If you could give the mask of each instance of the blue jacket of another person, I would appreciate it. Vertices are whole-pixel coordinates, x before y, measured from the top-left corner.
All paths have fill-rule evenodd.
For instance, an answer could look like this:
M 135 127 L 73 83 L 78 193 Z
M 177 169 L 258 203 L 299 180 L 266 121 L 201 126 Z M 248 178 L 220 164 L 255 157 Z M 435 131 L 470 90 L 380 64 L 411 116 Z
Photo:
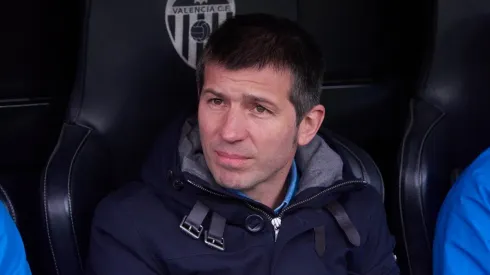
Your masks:
M 454 275 L 469 274 L 473 275 L 490 274 L 490 155 L 490 148 L 488 148 L 464 171 L 448 194 L 439 212 L 434 243 L 433 255 L 434 259 L 433 264 L 434 274 L 443 275 Z
M 0 202 L 0 274 L 17 275 L 30 275 L 31 271 L 27 261 L 23 242 L 20 234 L 12 218 L 4 204 Z

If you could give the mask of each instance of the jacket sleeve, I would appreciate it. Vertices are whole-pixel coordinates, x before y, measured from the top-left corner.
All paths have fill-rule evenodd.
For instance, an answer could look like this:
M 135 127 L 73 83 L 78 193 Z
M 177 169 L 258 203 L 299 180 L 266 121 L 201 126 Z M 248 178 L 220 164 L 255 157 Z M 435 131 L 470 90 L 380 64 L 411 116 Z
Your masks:
M 490 274 L 490 266 L 488 262 L 490 258 L 490 150 L 465 172 L 450 190 L 439 212 L 435 234 L 433 254 L 433 268 L 434 274 L 443 275 L 476 274 Z
M 150 251 L 149 243 L 144 240 L 138 231 L 130 215 L 124 212 L 124 207 L 121 207 L 119 202 L 108 198 L 102 201 L 97 208 L 93 220 L 92 224 L 90 244 L 88 257 L 86 263 L 85 274 L 90 275 L 118 275 L 122 274 L 133 275 L 167 275 Z
M 395 240 L 388 227 L 384 205 L 377 191 L 370 189 L 368 193 L 369 200 L 363 200 L 370 206 L 365 206 L 366 209 L 371 208 L 370 215 L 364 215 L 363 224 L 358 225 L 361 236 L 361 246 L 354 251 L 352 257 L 355 274 L 370 275 L 396 275 L 400 274 L 399 268 L 394 254 Z
M 31 271 L 28 263 L 26 259 L 26 254 L 21 236 L 15 224 L 6 207 L 0 202 L 0 274 L 23 275 L 30 275 Z

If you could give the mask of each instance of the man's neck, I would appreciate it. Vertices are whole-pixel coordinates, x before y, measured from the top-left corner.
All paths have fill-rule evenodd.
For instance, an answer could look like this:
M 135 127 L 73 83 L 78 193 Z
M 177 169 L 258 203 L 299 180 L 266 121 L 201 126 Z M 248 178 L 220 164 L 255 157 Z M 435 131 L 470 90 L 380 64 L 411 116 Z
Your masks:
M 277 172 L 275 176 L 267 181 L 261 183 L 253 189 L 245 191 L 244 192 L 248 197 L 265 205 L 272 209 L 273 209 L 280 205 L 284 199 L 288 189 L 289 185 L 287 181 L 288 176 L 291 165 L 287 165 L 286 168 L 288 168 Z

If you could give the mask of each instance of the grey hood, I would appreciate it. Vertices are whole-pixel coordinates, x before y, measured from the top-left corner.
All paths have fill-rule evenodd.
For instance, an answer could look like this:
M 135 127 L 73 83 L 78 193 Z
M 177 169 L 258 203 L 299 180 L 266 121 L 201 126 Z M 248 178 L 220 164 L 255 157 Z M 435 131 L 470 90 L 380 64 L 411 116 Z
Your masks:
M 296 195 L 309 188 L 316 187 L 327 187 L 342 179 L 343 162 L 338 154 L 328 146 L 326 142 L 317 134 L 309 144 L 299 147 L 296 153 L 295 159 L 300 176 L 300 178 Z M 198 125 L 196 118 L 189 118 L 184 124 L 182 130 L 178 149 L 179 153 L 182 171 L 187 172 L 198 177 L 211 185 L 216 185 L 215 181 L 206 164 L 201 145 Z

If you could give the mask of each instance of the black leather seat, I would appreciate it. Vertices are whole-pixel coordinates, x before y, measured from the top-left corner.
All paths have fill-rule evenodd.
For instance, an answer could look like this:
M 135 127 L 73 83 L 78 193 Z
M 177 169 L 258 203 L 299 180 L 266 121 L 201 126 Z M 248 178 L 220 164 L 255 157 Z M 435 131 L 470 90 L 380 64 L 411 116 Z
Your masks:
M 20 2 L 14 1 L 2 4 L 2 20 L 4 27 L 1 33 L 0 56 L 0 198 L 7 206 L 21 236 L 32 274 L 41 274 L 43 263 L 39 251 L 43 247 L 40 241 L 42 219 L 39 178 L 47 160 L 56 143 L 64 116 L 64 113 L 75 75 L 79 28 L 81 19 L 77 9 L 81 1 L 45 1 L 28 0 Z M 6 270 L 0 270 L 0 274 L 8 274 Z
M 490 77 L 490 4 L 483 0 L 471 1 L 471 5 L 465 0 L 444 1 L 439 0 L 438 7 L 435 38 L 432 52 L 428 61 L 428 69 L 416 97 L 411 101 L 409 119 L 400 152 L 398 198 L 398 209 L 401 215 L 400 219 L 399 244 L 401 248 L 399 255 L 400 263 L 408 271 L 404 274 L 420 275 L 432 274 L 432 245 L 435 225 L 439 209 L 458 172 L 465 168 L 480 153 L 490 145 Z
M 187 33 L 194 20 L 205 18 L 211 30 L 219 20 L 227 17 L 235 9 L 235 5 L 227 6 L 224 13 L 191 16 L 178 14 L 180 5 L 185 2 L 171 1 L 165 14 L 165 1 L 148 1 L 143 4 L 138 0 L 117 1 L 93 1 L 87 11 L 78 78 L 65 122 L 57 144 L 47 164 L 42 180 L 42 193 L 44 217 L 45 261 L 45 274 L 77 275 L 82 273 L 87 250 L 92 215 L 97 203 L 111 190 L 130 180 L 138 178 L 140 165 L 152 144 L 156 135 L 172 117 L 173 113 L 182 108 L 195 107 L 197 101 L 193 63 L 203 44 L 182 39 L 180 31 Z M 382 179 L 376 166 L 364 151 L 335 135 L 324 132 L 337 140 L 336 145 L 352 162 L 354 174 L 371 182 L 383 193 Z M 285 16 L 294 12 L 287 9 L 297 7 L 285 3 L 275 14 Z M 261 2 L 254 7 L 247 5 L 246 12 L 262 11 L 268 7 Z M 228 1 L 211 1 L 207 4 L 217 3 L 226 6 Z M 182 43 L 171 43 L 174 38 Z M 250 1 L 243 0 L 242 6 Z

